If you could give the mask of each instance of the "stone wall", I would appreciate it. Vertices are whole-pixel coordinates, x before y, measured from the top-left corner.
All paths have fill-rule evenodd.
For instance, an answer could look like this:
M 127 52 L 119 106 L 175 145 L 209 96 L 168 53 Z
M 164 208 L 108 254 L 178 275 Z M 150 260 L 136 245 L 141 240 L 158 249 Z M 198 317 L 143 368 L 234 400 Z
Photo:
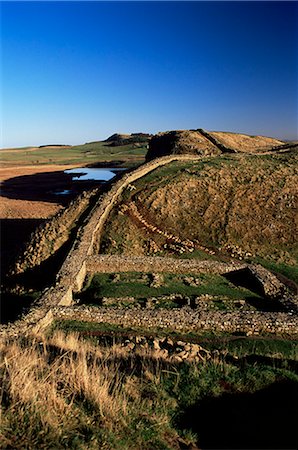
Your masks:
M 55 285 L 45 291 L 27 315 L 21 320 L 3 327 L 0 332 L 0 336 L 15 335 L 19 333 L 37 332 L 48 326 L 62 309 L 58 307 L 73 305 L 73 292 L 81 290 L 87 273 L 127 271 L 166 272 L 181 272 L 198 273 L 202 272 L 217 273 L 225 273 L 246 267 L 247 266 L 235 261 L 228 263 L 223 263 L 211 261 L 179 260 L 171 258 L 123 258 L 109 255 L 93 256 L 96 251 L 96 246 L 110 212 L 117 203 L 124 189 L 138 179 L 159 167 L 174 161 L 203 159 L 192 155 L 172 155 L 150 161 L 131 172 L 123 175 L 121 179 L 114 183 L 109 191 L 101 196 L 78 231 L 76 239 L 57 276 Z M 206 330 L 218 326 L 221 330 L 237 329 L 240 320 L 244 320 L 244 327 L 247 326 L 247 331 L 254 322 L 256 329 L 273 329 L 280 332 L 297 327 L 297 320 L 289 315 L 284 315 L 264 313 L 247 313 L 245 317 L 237 315 L 225 315 L 224 324 L 222 315 L 218 316 L 212 312 L 212 316 L 207 314 L 205 319 L 190 311 L 185 311 L 184 318 L 179 319 L 178 312 L 171 311 L 171 317 L 168 312 L 161 312 L 159 316 L 153 311 L 144 315 L 143 311 L 136 313 L 134 310 L 135 320 L 150 326 L 163 326 L 181 320 L 184 325 L 188 324 L 190 329 L 194 329 L 199 326 Z M 108 321 L 113 320 L 107 312 L 98 312 L 100 321 Z M 77 309 L 64 308 L 65 314 L 74 319 Z M 123 321 L 127 314 L 116 310 L 113 317 L 119 317 L 119 321 Z M 128 313 L 128 322 L 133 319 L 132 314 Z
M 137 327 L 149 329 L 156 329 L 156 328 L 180 331 L 206 331 L 210 330 L 222 332 L 240 332 L 248 334 L 274 333 L 298 335 L 298 316 L 284 313 L 278 313 L 251 311 L 227 312 L 217 311 L 200 311 L 194 310 L 188 307 L 169 309 L 137 309 L 110 307 L 103 307 L 99 308 L 87 306 L 75 306 L 67 308 L 55 308 L 52 310 L 54 319 L 59 320 L 75 320 L 93 322 L 115 324 L 124 327 Z
M 181 273 L 192 273 L 196 274 L 200 273 L 223 274 L 246 268 L 247 264 L 234 261 L 228 263 L 209 260 L 184 259 L 157 257 L 133 257 L 110 255 L 99 255 L 95 256 L 89 256 L 86 260 L 86 270 L 88 274 L 101 273 L 126 272 L 152 272 Z
M 68 306 L 72 304 L 72 293 L 81 289 L 85 278 L 86 270 L 86 261 L 89 255 L 93 254 L 96 243 L 110 212 L 117 202 L 121 194 L 127 186 L 143 176 L 159 167 L 176 160 L 188 161 L 202 158 L 191 155 L 172 155 L 154 160 L 142 165 L 133 171 L 125 174 L 116 182 L 112 185 L 110 190 L 99 198 L 83 224 L 78 231 L 76 239 L 61 268 L 57 274 L 55 285 L 45 291 L 41 297 L 34 304 L 28 315 L 12 324 L 4 325 L 0 331 L 0 337 L 10 334 L 14 335 L 18 333 L 26 334 L 28 332 L 40 329 L 42 323 L 49 325 L 51 318 L 50 310 L 55 306 Z M 88 206 L 80 203 L 74 210 L 82 212 Z M 25 258 L 20 261 L 19 271 L 24 270 Z

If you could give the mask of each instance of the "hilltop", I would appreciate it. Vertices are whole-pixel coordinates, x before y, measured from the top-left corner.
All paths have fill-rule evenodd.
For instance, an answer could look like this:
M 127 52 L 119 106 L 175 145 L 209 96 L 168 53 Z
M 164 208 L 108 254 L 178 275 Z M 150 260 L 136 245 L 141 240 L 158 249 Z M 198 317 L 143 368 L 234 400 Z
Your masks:
M 120 134 L 116 133 L 115 133 L 105 140 L 104 142 L 106 142 L 108 146 L 114 147 L 116 146 L 133 145 L 140 146 L 148 143 L 148 142 L 152 135 L 145 133 Z
M 221 132 L 211 132 L 201 128 L 196 130 L 176 130 L 159 133 L 151 138 L 149 142 L 149 149 L 146 158 L 147 161 L 157 157 L 173 154 L 189 154 L 206 156 L 209 155 L 217 155 L 221 153 L 235 153 L 239 152 L 256 153 L 278 149 L 291 145 L 279 140 L 273 138 L 261 136 L 251 136 L 239 133 Z

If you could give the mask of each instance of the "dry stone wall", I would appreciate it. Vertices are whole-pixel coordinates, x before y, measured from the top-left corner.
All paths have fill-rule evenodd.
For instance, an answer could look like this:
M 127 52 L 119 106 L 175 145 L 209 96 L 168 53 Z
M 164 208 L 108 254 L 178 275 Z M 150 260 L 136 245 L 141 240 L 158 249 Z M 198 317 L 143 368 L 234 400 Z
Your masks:
M 168 310 L 164 309 L 135 309 L 111 307 L 101 308 L 86 306 L 74 306 L 67 308 L 54 308 L 52 311 L 55 320 L 75 320 L 102 323 L 106 323 L 115 324 L 124 327 L 136 327 L 150 329 L 166 329 L 180 331 L 206 331 L 211 330 L 223 332 L 242 332 L 248 335 L 264 333 L 282 333 L 298 335 L 298 316 L 285 313 L 277 313 L 250 311 L 229 312 L 215 311 L 199 311 L 191 309 L 190 307 L 176 308 Z
M 37 332 L 46 327 L 52 322 L 53 318 L 62 314 L 66 318 L 74 317 L 81 309 L 60 307 L 71 306 L 73 301 L 73 292 L 81 290 L 87 273 L 91 273 L 107 271 L 114 272 L 120 271 L 173 272 L 181 272 L 198 273 L 202 272 L 217 273 L 225 273 L 243 268 L 243 264 L 237 262 L 221 263 L 212 261 L 180 260 L 169 258 L 124 258 L 106 255 L 98 256 L 92 256 L 96 251 L 96 244 L 111 210 L 117 203 L 124 189 L 138 179 L 159 167 L 174 161 L 197 160 L 203 158 L 190 155 L 172 155 L 150 161 L 131 172 L 124 174 L 120 180 L 114 183 L 109 191 L 101 196 L 79 230 L 75 241 L 57 276 L 55 285 L 46 290 L 27 315 L 21 320 L 3 327 L 0 333 L 0 337 L 13 336 L 19 333 Z M 186 326 L 190 329 L 209 329 L 218 327 L 222 330 L 237 330 L 241 320 L 249 333 L 253 324 L 256 330 L 271 329 L 277 332 L 290 332 L 297 327 L 297 319 L 289 315 L 285 315 L 265 313 L 246 313 L 245 317 L 238 314 L 226 313 L 224 321 L 222 314 L 214 313 L 204 316 L 186 309 L 180 318 L 181 310 L 161 312 L 152 311 L 145 313 L 141 311 L 131 313 L 123 311 L 102 311 L 97 313 L 96 321 L 111 321 L 115 323 L 145 324 L 149 326 L 156 326 L 167 327 L 176 322 L 177 328 Z
M 121 194 L 127 186 L 143 176 L 159 167 L 176 160 L 189 160 L 202 159 L 191 155 L 171 155 L 151 161 L 141 166 L 129 173 L 124 174 L 120 180 L 113 184 L 110 190 L 101 196 L 85 221 L 84 225 L 79 229 L 76 239 L 56 278 L 56 284 L 49 289 L 46 290 L 39 300 L 35 302 L 31 310 L 23 319 L 19 320 L 14 323 L 3 326 L 0 332 L 0 337 L 10 334 L 14 335 L 19 332 L 24 334 L 30 331 L 40 329 L 42 323 L 45 328 L 52 321 L 50 310 L 55 306 L 68 306 L 72 304 L 72 293 L 81 289 L 86 275 L 86 259 L 93 253 L 96 242 L 103 229 L 105 222 L 108 217 L 110 212 L 117 202 Z M 81 212 L 86 209 L 86 205 L 79 202 L 78 207 L 73 209 L 76 212 Z M 19 263 L 18 271 L 22 271 L 26 262 L 24 258 Z
M 86 270 L 88 274 L 101 273 L 126 272 L 154 272 L 177 273 L 192 273 L 196 274 L 200 273 L 223 274 L 242 269 L 247 267 L 247 264 L 234 261 L 229 263 L 207 260 L 203 261 L 194 259 L 184 259 L 157 257 L 127 257 L 111 255 L 98 255 L 96 256 L 91 256 L 86 259 Z

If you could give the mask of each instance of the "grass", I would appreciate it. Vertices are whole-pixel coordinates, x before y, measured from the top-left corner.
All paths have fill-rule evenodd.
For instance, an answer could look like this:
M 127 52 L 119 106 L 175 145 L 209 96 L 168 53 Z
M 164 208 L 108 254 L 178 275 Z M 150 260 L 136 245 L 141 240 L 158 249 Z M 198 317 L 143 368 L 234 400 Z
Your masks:
M 104 142 L 97 142 L 93 143 L 75 146 L 68 148 L 60 148 L 42 147 L 32 151 L 28 149 L 16 149 L 0 151 L 0 155 L 2 164 L 30 165 L 65 164 L 80 164 L 85 165 L 97 162 L 104 161 L 124 160 L 128 162 L 143 161 L 147 150 L 146 146 L 140 147 L 136 147 L 132 145 L 128 145 L 116 147 L 109 147 L 104 145 Z
M 126 297 L 133 297 L 136 299 L 145 299 L 151 297 L 168 296 L 172 294 L 179 294 L 187 296 L 197 296 L 207 294 L 225 299 L 237 300 L 238 299 L 253 299 L 257 300 L 261 298 L 247 289 L 236 287 L 222 276 L 209 274 L 191 275 L 187 275 L 163 274 L 159 286 L 155 287 L 152 286 L 152 274 L 143 275 L 135 272 L 127 272 L 129 273 L 107 274 L 98 274 L 93 277 L 89 285 L 78 295 L 82 303 L 89 303 L 98 304 L 103 297 L 121 298 Z M 196 279 L 197 286 L 188 285 L 187 279 Z
M 108 323 L 87 322 L 72 320 L 56 320 L 53 324 L 48 334 L 51 335 L 58 330 L 67 333 L 71 333 L 75 332 L 86 338 L 90 338 L 96 342 L 104 341 L 111 338 L 119 342 L 129 336 L 134 335 L 155 335 L 160 338 L 167 337 L 171 337 L 174 341 L 179 340 L 190 342 L 198 343 L 210 351 L 217 350 L 238 357 L 244 357 L 248 355 L 255 355 L 288 359 L 298 361 L 298 341 L 296 337 L 290 339 L 286 336 L 271 336 L 263 335 L 254 337 L 252 336 L 239 336 L 225 332 L 212 332 L 208 331 L 198 332 L 193 331 L 186 333 L 162 329 L 163 330 L 148 330 L 136 327 L 125 327 Z
M 234 155 L 206 158 L 196 162 L 174 162 L 153 171 L 134 183 L 135 190 L 131 192 L 127 190 L 123 195 L 123 201 L 128 204 L 132 200 L 139 204 L 139 208 L 145 217 L 159 228 L 178 236 L 182 239 L 196 239 L 204 245 L 224 249 L 227 244 L 239 247 L 241 258 L 250 258 L 250 254 L 268 261 L 267 266 L 272 261 L 272 268 L 275 263 L 281 273 L 297 281 L 297 252 L 294 229 L 295 189 L 295 165 L 297 157 L 293 152 L 288 154 L 260 155 Z M 110 227 L 112 231 L 107 230 L 106 234 L 114 243 L 114 248 L 110 245 L 112 251 L 127 252 L 128 238 L 132 240 L 135 248 L 146 254 L 146 239 L 149 240 L 148 236 L 136 233 L 135 237 L 129 233 L 128 224 L 123 231 L 118 216 L 111 216 Z M 122 243 L 118 244 L 117 233 L 122 235 Z M 159 243 L 158 236 L 151 237 Z M 251 211 L 258 211 L 254 215 Z M 193 257 L 193 253 L 187 256 Z
M 298 265 L 294 266 L 281 263 L 274 262 L 274 261 L 263 258 L 256 258 L 255 261 L 260 264 L 262 265 L 269 270 L 279 273 L 298 284 Z
M 0 438 L 2 448 L 24 449 L 51 448 L 97 449 L 102 448 L 114 450 L 129 449 L 173 449 L 188 448 L 192 445 L 200 445 L 200 440 L 204 438 L 204 428 L 192 429 L 188 420 L 190 408 L 203 405 L 206 399 L 220 399 L 227 393 L 234 393 L 236 398 L 241 393 L 252 394 L 282 380 L 292 386 L 297 386 L 298 378 L 294 372 L 264 365 L 247 365 L 242 368 L 217 358 L 201 363 L 171 363 L 158 359 L 152 350 L 138 351 L 132 354 L 125 353 L 120 345 L 106 347 L 81 338 L 77 334 L 56 332 L 50 337 L 40 336 L 16 339 L 12 342 L 1 342 L 2 359 L 0 364 L 2 415 Z M 212 421 L 209 426 L 216 427 L 216 422 Z M 225 413 L 229 417 L 229 408 Z

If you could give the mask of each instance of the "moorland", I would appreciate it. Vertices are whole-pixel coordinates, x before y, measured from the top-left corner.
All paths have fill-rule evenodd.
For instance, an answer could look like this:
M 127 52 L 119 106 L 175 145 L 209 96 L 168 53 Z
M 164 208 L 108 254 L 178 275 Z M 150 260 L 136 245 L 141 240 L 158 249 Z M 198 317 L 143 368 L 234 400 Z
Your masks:
M 152 136 L 141 133 L 130 135 L 115 134 L 106 140 L 74 147 L 61 145 L 1 150 L 2 168 L 3 232 L 2 317 L 4 324 L 0 333 L 3 418 L 0 437 L 2 448 L 170 449 L 245 448 L 296 448 L 297 393 L 298 389 L 297 354 L 298 329 L 297 262 L 297 144 L 266 137 L 197 129 L 166 132 Z M 103 183 L 83 182 L 72 191 L 72 178 L 64 173 L 65 168 L 86 166 L 125 168 L 110 181 Z M 66 196 L 54 196 L 55 189 L 70 191 Z

